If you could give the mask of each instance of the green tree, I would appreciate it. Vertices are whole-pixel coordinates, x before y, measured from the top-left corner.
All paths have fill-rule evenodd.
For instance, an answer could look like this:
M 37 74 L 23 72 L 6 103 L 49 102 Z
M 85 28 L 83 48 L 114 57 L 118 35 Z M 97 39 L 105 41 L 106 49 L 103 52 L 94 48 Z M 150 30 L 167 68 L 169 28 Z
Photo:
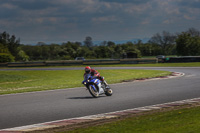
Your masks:
M 65 54 L 62 55 L 62 52 L 66 49 L 62 49 L 64 48 L 58 44 L 50 44 L 49 47 L 49 55 L 50 53 L 49 59 L 52 60 L 56 60 L 61 59 L 61 56 L 65 56 Z
M 114 56 L 116 58 L 121 58 L 123 54 L 123 50 L 121 46 L 121 44 L 120 46 L 119 44 L 115 46 L 114 51 L 115 51 Z
M 20 39 L 16 39 L 15 35 L 10 36 L 7 32 L 4 31 L 4 32 L 0 34 L 0 43 L 7 47 L 10 52 L 13 56 L 17 57 L 19 50 L 18 52 L 18 48 L 20 45 Z
M 173 54 L 172 53 L 172 47 L 174 47 L 176 39 L 177 36 L 170 33 L 166 31 L 163 31 L 162 34 L 158 33 L 156 34 L 152 37 L 151 38 L 149 41 L 149 43 L 154 44 L 155 44 L 159 45 L 162 49 L 162 54 L 167 55 Z
M 111 59 L 116 58 L 115 55 L 115 50 L 114 50 L 116 45 L 115 44 L 114 42 L 110 41 L 108 41 L 107 44 L 109 51 Z
M 141 53 L 140 50 L 138 50 L 136 45 L 131 42 L 128 42 L 126 43 L 122 45 L 121 45 L 124 57 L 124 58 L 128 57 L 129 59 L 130 57 L 129 57 L 127 56 L 133 55 L 137 55 L 137 57 L 141 57 Z M 131 59 L 132 58 L 133 58 L 132 56 Z
M 92 37 L 88 36 L 87 36 L 84 41 L 84 46 L 89 47 L 87 48 L 92 49 L 93 44 L 92 39 Z
M 177 39 L 176 40 L 177 48 L 176 46 L 177 53 L 178 55 L 187 56 L 195 56 L 200 55 L 200 37 L 198 36 L 194 36 L 189 33 L 185 32 L 181 32 L 183 33 L 179 34 Z
M 108 47 L 115 47 L 115 43 L 111 41 L 108 41 L 107 44 Z
M 110 51 L 108 47 L 104 45 L 96 47 L 94 51 L 97 58 L 110 58 L 111 56 L 111 55 Z
M 200 37 L 200 31 L 194 28 L 190 28 L 185 32 L 188 33 L 193 37 L 196 37 L 194 36 L 199 37 Z
M 11 55 L 7 47 L 0 43 L 0 63 L 11 62 L 13 62 L 15 58 L 15 57 Z

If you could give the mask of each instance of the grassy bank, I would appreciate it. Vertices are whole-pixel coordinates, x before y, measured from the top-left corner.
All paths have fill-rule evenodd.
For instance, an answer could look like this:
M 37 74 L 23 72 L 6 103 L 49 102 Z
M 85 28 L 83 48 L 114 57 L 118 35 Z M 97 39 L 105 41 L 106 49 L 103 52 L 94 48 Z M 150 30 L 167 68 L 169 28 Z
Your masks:
M 162 112 L 158 112 L 156 113 L 139 116 L 127 118 L 123 120 L 118 120 L 114 122 L 108 124 L 104 124 L 100 126 L 95 126 L 88 128 L 82 128 L 69 132 L 72 133 L 92 133 L 90 132 L 97 133 L 147 133 L 175 133 L 173 132 L 180 133 L 190 133 L 188 132 L 195 133 L 200 132 L 200 107 L 192 107 L 194 108 L 181 109 L 172 111 Z
M 81 83 L 83 79 L 83 75 L 84 71 L 82 70 L 58 70 L 54 71 L 46 70 L 41 70 L 37 71 L 0 71 L 0 94 L 6 94 L 15 93 L 28 92 L 46 90 L 60 89 L 78 87 L 83 86 Z M 99 70 L 99 71 L 103 77 L 104 76 L 107 81 L 109 84 L 122 82 L 123 80 L 127 80 L 143 78 L 148 78 L 162 76 L 168 75 L 171 73 L 169 72 L 164 71 L 148 70 Z

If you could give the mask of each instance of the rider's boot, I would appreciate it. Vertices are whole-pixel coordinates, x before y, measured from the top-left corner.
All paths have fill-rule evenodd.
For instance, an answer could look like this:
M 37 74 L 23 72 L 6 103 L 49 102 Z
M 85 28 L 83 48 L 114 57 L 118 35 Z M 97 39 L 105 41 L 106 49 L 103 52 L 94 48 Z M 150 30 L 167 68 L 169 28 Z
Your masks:
M 108 89 L 110 88 L 105 80 L 103 82 L 105 85 L 107 90 Z
M 105 82 L 104 77 L 101 76 L 100 79 L 102 82 L 102 84 L 104 84 L 106 89 L 109 89 L 110 88 L 106 81 Z

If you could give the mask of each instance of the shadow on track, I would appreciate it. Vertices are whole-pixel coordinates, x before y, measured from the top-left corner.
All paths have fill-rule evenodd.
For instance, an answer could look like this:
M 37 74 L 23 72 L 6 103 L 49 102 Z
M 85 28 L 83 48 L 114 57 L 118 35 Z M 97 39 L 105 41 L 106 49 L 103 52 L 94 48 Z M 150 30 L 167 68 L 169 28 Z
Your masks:
M 91 96 L 88 96 L 84 97 L 70 97 L 65 99 L 96 99 L 101 98 L 106 96 L 100 96 L 97 98 L 95 98 Z
M 66 99 L 95 99 L 92 97 L 86 96 L 88 97 L 71 97 Z

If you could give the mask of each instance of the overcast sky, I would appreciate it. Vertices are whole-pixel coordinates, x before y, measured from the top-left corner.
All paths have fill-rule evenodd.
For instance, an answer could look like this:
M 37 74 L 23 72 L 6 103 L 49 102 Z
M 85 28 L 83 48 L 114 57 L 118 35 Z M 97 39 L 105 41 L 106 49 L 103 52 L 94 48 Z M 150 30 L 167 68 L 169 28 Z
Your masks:
M 91 36 L 94 41 L 105 41 L 130 40 L 136 38 L 142 39 L 152 37 L 155 33 L 160 33 L 165 30 L 173 33 L 185 31 L 192 27 L 200 30 L 200 0 L 0 0 L 0 34 L 4 31 L 8 32 L 10 34 L 14 34 L 16 37 L 21 39 L 21 43 L 30 44 L 39 42 L 54 43 L 52 42 L 59 43 L 70 41 L 84 41 L 86 36 Z

